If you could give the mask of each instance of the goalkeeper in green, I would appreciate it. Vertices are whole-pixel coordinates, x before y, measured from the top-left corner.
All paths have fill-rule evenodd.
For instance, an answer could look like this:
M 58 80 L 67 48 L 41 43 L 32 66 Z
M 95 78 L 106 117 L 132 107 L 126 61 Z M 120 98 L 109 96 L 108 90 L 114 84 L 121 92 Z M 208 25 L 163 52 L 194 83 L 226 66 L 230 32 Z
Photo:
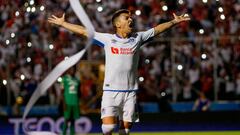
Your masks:
M 63 131 L 63 135 L 66 135 L 69 121 L 70 123 L 70 135 L 74 135 L 75 131 L 75 126 L 74 128 L 75 122 L 75 120 L 79 118 L 80 117 L 79 96 L 80 81 L 79 79 L 75 77 L 75 71 L 73 67 L 71 68 L 70 68 L 62 78 L 62 85 L 64 101 L 64 120 Z

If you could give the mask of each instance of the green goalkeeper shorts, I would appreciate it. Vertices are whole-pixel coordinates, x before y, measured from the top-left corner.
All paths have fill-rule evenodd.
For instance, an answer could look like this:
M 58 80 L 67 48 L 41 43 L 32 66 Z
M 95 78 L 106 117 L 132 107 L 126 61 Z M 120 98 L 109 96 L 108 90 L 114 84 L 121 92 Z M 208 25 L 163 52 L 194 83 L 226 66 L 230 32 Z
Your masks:
M 71 118 L 75 119 L 78 119 L 80 117 L 80 113 L 79 106 L 77 105 L 66 105 L 66 108 L 64 112 L 64 118 L 67 119 L 73 119 Z

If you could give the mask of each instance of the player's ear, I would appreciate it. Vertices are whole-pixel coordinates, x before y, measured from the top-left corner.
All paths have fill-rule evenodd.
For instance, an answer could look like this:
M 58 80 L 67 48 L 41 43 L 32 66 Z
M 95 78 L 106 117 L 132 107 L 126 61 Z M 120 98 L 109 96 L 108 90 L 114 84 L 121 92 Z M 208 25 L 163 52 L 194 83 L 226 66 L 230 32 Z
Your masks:
M 120 22 L 118 21 L 115 22 L 115 27 L 118 28 L 120 27 Z

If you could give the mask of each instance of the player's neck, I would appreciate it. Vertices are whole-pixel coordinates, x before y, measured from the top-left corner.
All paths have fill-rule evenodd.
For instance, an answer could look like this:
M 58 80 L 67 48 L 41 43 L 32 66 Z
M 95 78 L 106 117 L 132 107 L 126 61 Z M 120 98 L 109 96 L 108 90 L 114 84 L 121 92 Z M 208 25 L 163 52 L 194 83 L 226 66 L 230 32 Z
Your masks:
M 125 39 L 123 38 L 128 38 L 130 34 L 120 30 L 116 30 L 118 31 L 116 33 L 117 37 L 121 38 Z

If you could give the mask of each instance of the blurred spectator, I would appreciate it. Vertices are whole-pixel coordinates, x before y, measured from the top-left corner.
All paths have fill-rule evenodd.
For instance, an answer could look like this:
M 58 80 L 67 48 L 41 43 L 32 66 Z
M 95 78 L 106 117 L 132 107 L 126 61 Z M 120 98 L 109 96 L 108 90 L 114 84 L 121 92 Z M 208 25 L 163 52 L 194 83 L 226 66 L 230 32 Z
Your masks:
M 199 98 L 196 100 L 192 109 L 193 111 L 202 112 L 209 111 L 210 103 L 209 98 L 208 100 L 203 92 L 200 92 L 199 94 Z

